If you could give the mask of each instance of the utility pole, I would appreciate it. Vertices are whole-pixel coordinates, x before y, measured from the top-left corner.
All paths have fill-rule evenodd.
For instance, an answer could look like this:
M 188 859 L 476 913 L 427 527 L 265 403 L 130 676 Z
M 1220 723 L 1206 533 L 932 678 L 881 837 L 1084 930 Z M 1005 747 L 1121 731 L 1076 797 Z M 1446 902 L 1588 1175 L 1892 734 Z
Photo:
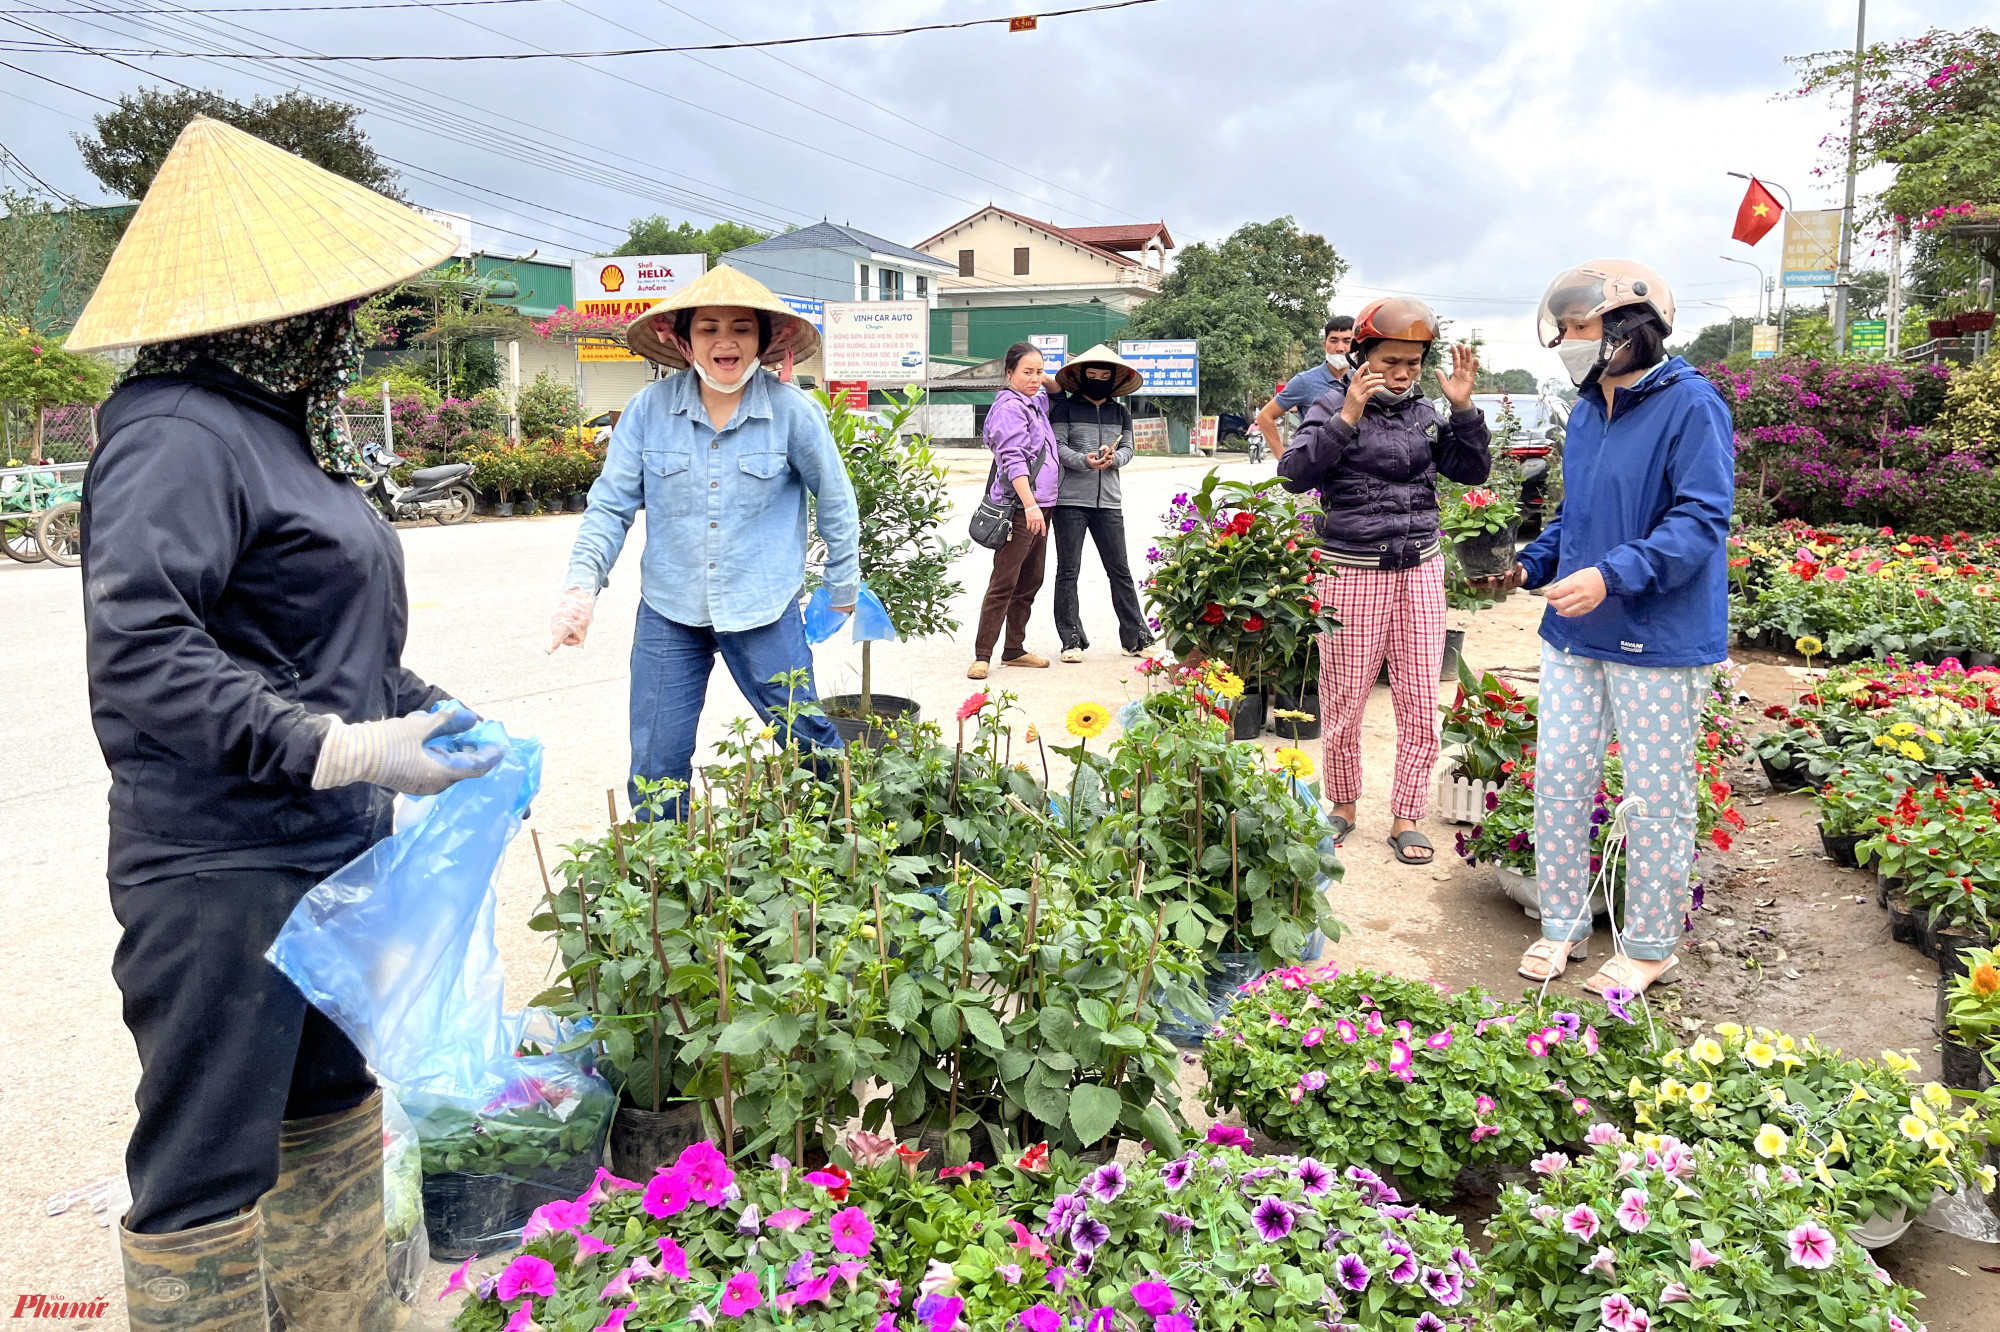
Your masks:
M 1855 47 L 1852 100 L 1850 115 L 1848 158 L 1832 318 L 1835 353 L 1843 356 L 1847 350 L 1847 310 L 1851 271 L 1853 224 L 1855 204 L 1862 68 L 1865 45 L 1865 24 L 1866 0 L 1858 0 L 1857 34 Z
M 1892 220 L 1890 243 L 1886 348 L 1888 360 L 1893 361 L 1899 359 L 1900 349 L 1899 331 L 1902 295 L 1900 248 L 1904 223 L 1899 217 Z

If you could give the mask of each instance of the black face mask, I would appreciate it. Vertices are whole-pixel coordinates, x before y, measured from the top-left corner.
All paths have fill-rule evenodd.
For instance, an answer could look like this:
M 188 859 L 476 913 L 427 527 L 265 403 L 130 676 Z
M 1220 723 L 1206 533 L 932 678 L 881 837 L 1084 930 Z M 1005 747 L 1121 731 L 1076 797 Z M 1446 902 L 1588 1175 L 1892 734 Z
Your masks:
M 1086 376 L 1081 383 L 1082 394 L 1090 400 L 1100 402 L 1111 396 L 1114 380 L 1099 381 Z

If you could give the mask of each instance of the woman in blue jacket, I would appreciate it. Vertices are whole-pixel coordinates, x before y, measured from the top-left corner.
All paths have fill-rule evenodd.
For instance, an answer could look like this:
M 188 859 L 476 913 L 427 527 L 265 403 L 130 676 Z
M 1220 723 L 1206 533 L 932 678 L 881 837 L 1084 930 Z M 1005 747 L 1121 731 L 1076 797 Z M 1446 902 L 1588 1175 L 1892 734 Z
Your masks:
M 1543 936 L 1522 959 L 1520 974 L 1537 981 L 1562 973 L 1570 957 L 1582 958 L 1592 929 L 1593 833 L 1609 814 L 1594 807 L 1612 722 L 1619 740 L 1625 797 L 1641 799 L 1627 818 L 1625 903 L 1613 920 L 1616 955 L 1585 983 L 1596 994 L 1617 987 L 1640 993 L 1671 971 L 1689 903 L 1688 878 L 1695 851 L 1697 730 L 1714 665 L 1727 657 L 1726 537 L 1733 505 L 1734 451 L 1731 415 L 1718 391 L 1682 359 L 1663 354 L 1674 316 L 1672 292 L 1655 271 L 1628 260 L 1599 260 L 1568 270 L 1553 281 L 1539 308 L 1540 339 L 1556 349 L 1582 392 L 1567 425 L 1562 511 L 1498 586 L 1546 588 L 1536 777 L 1535 842 Z

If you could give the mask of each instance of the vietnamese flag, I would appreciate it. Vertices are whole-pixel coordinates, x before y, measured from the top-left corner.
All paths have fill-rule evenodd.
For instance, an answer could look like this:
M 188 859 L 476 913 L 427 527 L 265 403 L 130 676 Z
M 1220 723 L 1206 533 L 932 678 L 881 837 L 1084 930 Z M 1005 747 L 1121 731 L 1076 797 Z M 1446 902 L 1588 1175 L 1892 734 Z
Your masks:
M 1758 181 L 1753 177 L 1738 211 L 1732 238 L 1754 247 L 1777 224 L 1782 210 L 1778 200 Z

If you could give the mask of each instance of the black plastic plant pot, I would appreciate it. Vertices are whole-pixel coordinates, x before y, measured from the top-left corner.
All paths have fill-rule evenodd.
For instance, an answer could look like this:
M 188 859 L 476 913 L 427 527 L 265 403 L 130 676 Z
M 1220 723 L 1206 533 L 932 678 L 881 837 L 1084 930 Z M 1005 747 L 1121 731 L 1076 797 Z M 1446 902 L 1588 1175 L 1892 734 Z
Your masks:
M 1971 971 L 1970 952 L 1991 947 L 1994 940 L 1955 927 L 1933 928 L 1930 932 L 1934 945 L 1934 955 L 1939 971 L 1935 1017 L 1936 1032 L 1942 1037 L 1948 1034 L 1948 996 L 1954 982 Z
M 1260 691 L 1248 691 L 1233 705 L 1233 739 L 1241 741 L 1250 741 L 1258 739 L 1264 729 L 1267 695 Z
M 2000 654 L 1984 650 L 1974 649 L 1967 653 L 1965 663 L 1969 668 L 1989 668 L 2000 665 Z
M 505 1251 L 519 1243 L 519 1232 L 532 1208 L 519 1208 L 516 1198 L 517 1180 L 503 1175 L 453 1174 L 424 1175 L 423 1188 L 424 1215 L 432 1258 L 455 1261 Z
M 668 1105 L 656 1112 L 621 1103 L 613 1119 L 609 1136 L 610 1168 L 621 1177 L 642 1183 L 650 1179 L 662 1165 L 671 1165 L 684 1148 L 706 1137 L 699 1103 L 692 1102 Z
M 1278 693 L 1273 695 L 1272 729 L 1279 737 L 1289 740 L 1316 740 L 1321 736 L 1320 699 L 1316 691 L 1297 696 Z M 1275 715 L 1287 711 L 1309 714 L 1310 721 L 1300 721 Z
M 1459 661 L 1463 653 L 1466 631 L 1462 629 L 1447 629 L 1445 643 L 1440 672 L 1440 682 L 1450 681 L 1457 678 Z
M 933 1174 L 939 1167 L 955 1164 L 947 1160 L 947 1132 L 944 1128 L 896 1125 L 894 1131 L 898 1143 L 913 1145 L 927 1154 L 918 1164 L 918 1169 Z M 997 1166 L 1000 1162 L 984 1124 L 976 1124 L 968 1131 L 970 1156 L 968 1163 L 976 1162 L 988 1167 Z M 1052 1142 L 1058 1141 L 1062 1135 L 1058 1132 L 1047 1139 Z
M 1899 892 L 1892 892 L 1887 898 L 1891 935 L 1895 942 L 1912 945 L 1919 944 L 1922 932 L 1922 926 L 1905 896 Z
M 1889 905 L 1891 895 L 1901 886 L 1899 882 L 1878 869 L 1876 873 L 1876 906 L 1886 909 Z
M 874 692 L 870 698 L 870 708 L 865 716 L 862 711 L 860 694 L 835 695 L 819 700 L 820 707 L 845 742 L 861 741 L 874 750 L 881 750 L 888 741 L 890 726 L 899 721 L 915 722 L 920 716 L 920 705 L 914 699 Z
M 1812 784 L 1810 774 L 1798 766 L 1787 769 L 1776 769 L 1768 759 L 1760 755 L 1759 762 L 1773 789 L 1779 792 L 1795 792 L 1803 789 Z
M 1979 1093 L 1992 1086 L 1992 1080 L 1986 1069 L 1979 1050 L 1946 1038 L 1942 1044 L 1940 1081 L 1949 1089 Z
M 1855 848 L 1863 838 L 1863 834 L 1827 834 L 1822 827 L 1820 837 L 1824 851 L 1837 865 L 1848 868 L 1860 868 Z
M 581 1196 L 590 1188 L 602 1159 L 601 1151 L 591 1151 L 574 1158 L 560 1167 L 537 1171 L 516 1182 L 515 1203 L 521 1218 L 517 1225 L 524 1225 L 529 1214 L 535 1209 L 553 1201 L 569 1201 Z
M 1454 550 L 1464 575 L 1472 578 L 1505 576 L 1512 570 L 1516 561 L 1515 528 L 1510 525 L 1497 532 L 1478 534 L 1454 541 Z

